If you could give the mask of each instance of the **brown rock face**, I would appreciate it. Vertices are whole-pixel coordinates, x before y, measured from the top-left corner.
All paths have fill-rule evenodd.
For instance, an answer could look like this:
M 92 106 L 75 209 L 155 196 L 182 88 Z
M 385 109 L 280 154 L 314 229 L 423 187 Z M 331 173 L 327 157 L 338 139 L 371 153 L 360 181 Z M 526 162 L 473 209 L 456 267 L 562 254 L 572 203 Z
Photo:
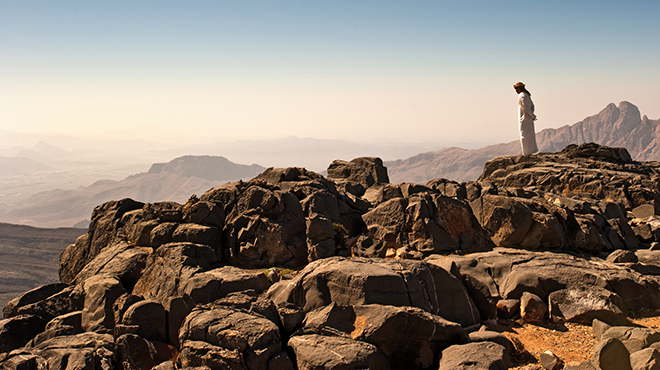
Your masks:
M 88 233 L 86 237 L 80 237 L 76 242 L 65 250 L 60 259 L 60 278 L 63 283 L 71 283 L 79 271 L 90 261 L 95 257 L 108 245 L 112 243 L 117 234 L 118 230 L 121 226 L 120 221 L 126 212 L 142 208 L 145 204 L 129 199 L 108 202 L 95 208 L 92 216 Z
M 278 305 L 289 303 L 306 312 L 334 303 L 342 305 L 376 304 L 417 307 L 465 326 L 475 325 L 479 319 L 479 313 L 468 293 L 458 279 L 438 265 L 421 261 L 396 260 L 334 257 L 316 261 L 310 264 L 291 281 L 285 280 L 275 284 L 268 290 L 268 296 Z
M 535 323 L 540 323 L 544 322 L 546 318 L 546 314 L 548 310 L 547 305 L 536 295 L 525 291 L 522 295 L 520 304 L 521 316 L 526 322 Z
M 446 349 L 442 352 L 442 356 L 438 370 L 444 370 L 467 369 L 474 368 L 500 370 L 508 369 L 510 363 L 509 356 L 504 347 L 493 342 L 479 342 L 460 345 L 454 345 Z
M 618 340 L 614 338 L 610 338 L 601 341 L 597 344 L 594 350 L 594 354 L 592 360 L 601 370 L 632 370 L 630 362 L 630 354 L 624 345 Z
M 288 344 L 296 354 L 297 366 L 299 370 L 326 369 L 342 368 L 349 369 L 363 369 L 363 368 L 388 370 L 390 367 L 388 362 L 384 355 L 379 351 L 377 347 L 371 344 L 347 338 L 311 334 L 307 335 L 295 336 L 289 340 Z
M 167 369 L 197 367 L 238 369 L 363 368 L 506 368 L 512 345 L 502 334 L 476 328 L 501 316 L 535 322 L 546 320 L 545 301 L 550 304 L 552 319 L 588 322 L 594 318 L 615 324 L 625 319 L 626 311 L 660 309 L 660 251 L 633 249 L 659 242 L 660 177 L 659 164 L 633 162 L 624 150 L 590 144 L 570 147 L 557 153 L 499 158 L 489 162 L 480 181 L 461 184 L 440 178 L 423 184 L 387 184 L 376 158 L 363 158 L 335 164 L 331 180 L 302 168 L 270 168 L 253 180 L 222 185 L 182 204 L 171 202 L 144 204 L 126 199 L 98 206 L 88 233 L 63 252 L 60 261 L 62 283 L 39 287 L 10 301 L 0 326 L 0 366 L 12 368 L 118 367 Z M 618 364 L 618 354 L 639 352 L 660 342 L 658 331 L 601 324 L 595 319 L 594 329 L 603 345 L 594 358 L 603 366 Z M 657 356 L 651 349 L 638 356 L 648 364 Z
M 549 296 L 550 315 L 554 318 L 587 324 L 592 323 L 594 319 L 598 319 L 611 325 L 626 324 L 627 308 L 622 299 L 616 294 L 606 290 L 593 287 L 590 289 L 564 289 L 552 292 Z
M 441 252 L 450 252 L 459 251 L 468 253 L 490 249 L 487 233 L 483 230 L 469 208 L 463 202 L 437 194 L 431 194 L 425 192 L 411 195 L 407 198 L 400 197 L 382 203 L 362 216 L 369 232 L 369 236 L 376 240 L 382 240 L 387 243 L 387 247 L 396 249 L 406 246 L 425 255 Z
M 487 194 L 471 203 L 472 209 L 480 222 L 492 235 L 492 241 L 498 246 L 502 247 L 520 244 L 528 233 L 532 225 L 533 219 L 533 215 L 531 210 L 521 202 L 514 199 L 515 198 Z
M 216 348 L 237 352 L 244 366 L 249 369 L 263 369 L 268 368 L 268 363 L 276 356 L 281 355 L 283 351 L 279 329 L 273 322 L 268 319 L 226 307 L 218 306 L 196 307 L 187 317 L 180 330 L 179 338 L 183 350 L 190 346 L 194 348 L 196 342 L 205 342 Z M 204 356 L 190 354 L 184 359 L 192 363 L 203 363 Z
M 459 342 L 464 339 L 463 329 L 459 324 L 454 323 L 415 307 L 397 307 L 386 305 L 365 305 L 343 306 L 332 304 L 323 308 L 308 313 L 304 321 L 303 332 L 323 334 L 323 333 L 340 332 L 352 339 L 374 344 L 385 354 L 393 368 L 426 368 L 437 363 L 437 355 L 440 351 L 453 343 Z
M 359 157 L 348 162 L 340 160 L 336 160 L 331 163 L 327 170 L 329 179 L 343 179 L 362 185 L 365 189 L 375 184 L 384 184 L 389 183 L 389 178 L 387 174 L 387 170 L 383 165 L 381 158 L 369 157 Z
M 186 283 L 194 274 L 216 267 L 218 263 L 215 251 L 210 246 L 190 243 L 171 243 L 160 246 L 149 258 L 143 273 L 133 289 L 133 294 L 156 299 L 163 303 L 168 297 L 175 297 L 183 295 L 183 291 Z
M 121 295 L 126 294 L 126 291 L 118 280 L 111 277 L 101 275 L 97 275 L 86 280 L 84 284 L 85 296 L 85 300 L 81 318 L 82 322 L 82 327 L 85 331 L 107 333 L 112 332 L 116 324 L 113 309 L 113 304 Z

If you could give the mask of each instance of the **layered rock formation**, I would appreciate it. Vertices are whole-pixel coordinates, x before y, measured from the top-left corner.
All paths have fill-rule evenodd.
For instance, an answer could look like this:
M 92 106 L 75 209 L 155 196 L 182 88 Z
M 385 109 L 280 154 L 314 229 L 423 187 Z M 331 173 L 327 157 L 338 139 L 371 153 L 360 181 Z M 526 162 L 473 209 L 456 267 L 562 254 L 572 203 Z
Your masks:
M 180 204 L 173 202 L 142 203 L 127 199 L 104 203 L 94 210 L 88 232 L 65 250 L 60 259 L 60 283 L 40 287 L 14 298 L 4 309 L 0 327 L 0 364 L 10 368 L 114 368 L 165 369 L 199 367 L 218 369 L 426 369 L 507 368 L 514 347 L 503 335 L 479 328 L 485 322 L 521 312 L 523 319 L 589 322 L 595 318 L 614 326 L 624 321 L 628 310 L 660 310 L 660 251 L 653 250 L 660 237 L 657 206 L 660 195 L 658 164 L 634 162 L 626 150 L 587 144 L 552 153 L 497 158 L 486 164 L 479 181 L 462 183 L 437 178 L 425 184 L 389 184 L 387 171 L 378 157 L 332 162 L 327 178 L 302 168 L 268 169 L 250 181 L 225 184 Z

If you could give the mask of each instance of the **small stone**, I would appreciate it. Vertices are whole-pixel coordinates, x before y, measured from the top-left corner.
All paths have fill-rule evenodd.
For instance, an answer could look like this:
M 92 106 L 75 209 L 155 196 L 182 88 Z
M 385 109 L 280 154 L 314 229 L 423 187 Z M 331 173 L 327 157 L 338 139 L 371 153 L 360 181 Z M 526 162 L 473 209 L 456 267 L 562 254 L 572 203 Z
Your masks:
M 656 348 L 650 347 L 631 354 L 630 359 L 631 365 L 634 370 L 655 370 L 660 369 L 660 353 Z
M 637 263 L 638 259 L 634 252 L 627 250 L 619 249 L 611 253 L 606 259 L 608 262 L 615 263 Z
M 416 259 L 420 260 L 424 257 L 422 253 L 415 250 L 413 250 L 407 247 L 402 247 L 398 249 L 397 248 L 396 257 L 396 258 L 403 259 Z
M 630 354 L 622 342 L 614 338 L 608 338 L 608 339 L 598 342 L 594 349 L 592 360 L 596 366 L 602 370 L 632 370 L 630 362 Z
M 637 218 L 644 219 L 655 215 L 655 207 L 651 204 L 644 204 L 637 207 L 632 210 L 633 215 Z
M 540 354 L 540 359 L 541 363 L 544 368 L 550 370 L 559 370 L 563 366 L 563 362 L 555 354 L 548 350 Z
M 521 312 L 521 316 L 524 321 L 531 323 L 539 323 L 544 321 L 548 310 L 546 305 L 541 298 L 534 294 L 528 292 L 524 292 L 521 299 L 521 303 L 520 308 Z
M 482 327 L 481 330 L 474 332 L 468 334 L 469 342 L 481 342 L 488 341 L 496 343 L 502 345 L 506 350 L 508 354 L 513 354 L 514 350 L 514 345 L 504 334 L 497 332 L 485 330 L 484 331 L 485 327 Z
M 278 282 L 280 279 L 279 270 L 278 272 L 277 268 L 270 268 L 268 271 L 267 276 L 268 280 L 272 283 Z
M 611 326 L 604 322 L 597 319 L 594 319 L 592 323 L 592 327 L 593 333 L 597 341 L 600 341 L 604 332 L 608 330 Z
M 520 300 L 516 299 L 505 299 L 497 301 L 497 307 L 497 312 L 499 317 L 504 318 L 511 318 L 515 316 L 519 312 L 520 306 Z

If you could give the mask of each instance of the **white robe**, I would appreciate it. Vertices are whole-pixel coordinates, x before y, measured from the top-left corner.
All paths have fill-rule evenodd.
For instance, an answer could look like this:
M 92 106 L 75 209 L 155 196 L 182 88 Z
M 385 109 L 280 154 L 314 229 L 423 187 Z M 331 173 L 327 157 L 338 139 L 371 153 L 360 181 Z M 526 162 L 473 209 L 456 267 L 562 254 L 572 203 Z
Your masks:
M 525 92 L 521 92 L 518 97 L 518 113 L 519 119 L 520 139 L 523 155 L 528 155 L 538 151 L 535 135 L 534 120 L 536 120 L 536 116 L 534 114 L 534 105 L 529 94 Z

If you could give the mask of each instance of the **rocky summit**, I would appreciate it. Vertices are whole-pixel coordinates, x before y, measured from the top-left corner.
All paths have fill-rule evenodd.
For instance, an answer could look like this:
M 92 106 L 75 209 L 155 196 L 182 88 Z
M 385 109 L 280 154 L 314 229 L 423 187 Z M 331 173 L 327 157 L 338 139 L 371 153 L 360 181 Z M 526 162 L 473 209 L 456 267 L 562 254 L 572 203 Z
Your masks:
M 129 199 L 106 202 L 93 211 L 88 232 L 67 248 L 60 257 L 59 283 L 42 286 L 17 296 L 5 306 L 0 324 L 0 365 L 10 369 L 173 369 L 194 368 L 263 370 L 324 369 L 507 369 L 519 348 L 504 335 L 487 327 L 497 319 L 514 319 L 542 325 L 548 321 L 592 324 L 598 340 L 592 360 L 565 368 L 599 369 L 650 366 L 660 347 L 660 331 L 633 328 L 626 319 L 630 314 L 660 310 L 660 162 L 634 162 L 626 149 L 589 144 L 571 145 L 558 152 L 496 158 L 486 163 L 479 180 L 463 183 L 438 178 L 423 184 L 390 184 L 387 171 L 379 157 L 332 162 L 325 176 L 300 168 L 269 168 L 251 180 L 225 184 L 181 204 L 173 202 L 144 203 Z M 562 361 L 549 351 L 540 358 L 546 368 L 562 368 Z
M 635 160 L 645 161 L 660 160 L 660 119 L 649 119 L 646 115 L 642 115 L 637 107 L 629 102 L 623 101 L 617 106 L 611 102 L 597 114 L 588 117 L 577 123 L 556 128 L 547 128 L 537 132 L 536 139 L 540 151 L 547 152 L 559 151 L 571 144 L 580 144 L 592 142 L 602 145 L 627 148 Z M 422 153 L 409 158 L 392 161 L 386 163 L 393 182 L 425 182 L 433 178 L 440 177 L 463 181 L 474 180 L 478 178 L 485 163 L 493 158 L 520 153 L 521 148 L 519 139 L 506 143 L 491 145 L 477 149 L 466 149 L 455 147 L 446 148 L 433 152 Z

